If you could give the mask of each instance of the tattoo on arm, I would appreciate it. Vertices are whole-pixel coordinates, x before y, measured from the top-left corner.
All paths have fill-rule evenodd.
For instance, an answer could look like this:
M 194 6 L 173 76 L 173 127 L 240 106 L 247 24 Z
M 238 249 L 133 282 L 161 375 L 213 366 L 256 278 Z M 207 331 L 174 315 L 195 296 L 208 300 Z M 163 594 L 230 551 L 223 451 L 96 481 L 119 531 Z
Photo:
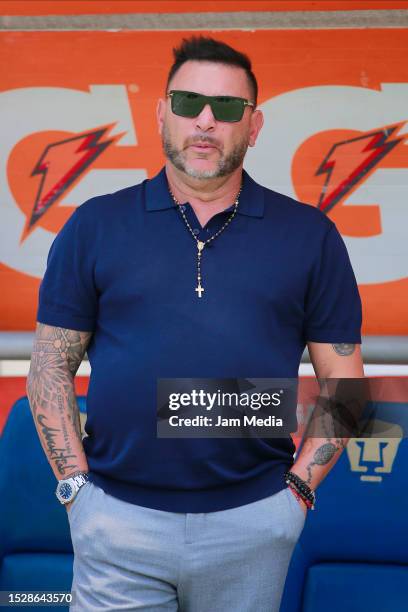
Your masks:
M 352 354 L 354 352 L 355 348 L 355 344 L 345 343 L 342 343 L 338 344 L 332 344 L 332 346 L 334 350 L 338 355 L 343 356 L 348 356 Z
M 311 423 L 310 432 L 312 436 L 309 440 L 318 439 L 321 435 L 325 436 L 324 441 L 319 447 L 314 450 L 312 460 L 306 465 L 307 477 L 306 481 L 310 486 L 312 482 L 312 472 L 314 466 L 321 466 L 329 464 L 336 456 L 339 457 L 341 453 L 347 445 L 348 439 L 339 437 L 338 430 L 341 419 L 340 407 L 335 404 L 331 404 L 329 411 L 325 405 L 325 399 L 323 396 L 316 404 L 314 418 Z
M 328 440 L 314 452 L 313 459 L 306 467 L 308 475 L 306 482 L 310 485 L 312 481 L 312 468 L 316 465 L 320 466 L 328 464 L 333 458 L 339 450 L 344 448 L 345 444 L 341 440 L 336 440 L 336 444 Z
M 27 383 L 27 390 L 34 419 L 40 438 L 41 443 L 56 474 L 64 475 L 80 469 L 78 465 L 78 455 L 72 446 L 82 446 L 82 441 L 79 412 L 75 394 L 74 377 L 82 360 L 91 337 L 91 333 L 38 324 Z
M 70 471 L 76 467 L 75 459 L 76 455 L 72 453 L 70 443 L 66 441 L 65 448 L 58 448 L 57 445 L 56 439 L 60 431 L 58 428 L 50 427 L 46 424 L 47 418 L 45 414 L 37 414 L 37 423 L 38 423 L 45 442 L 45 447 L 48 457 L 52 461 L 54 461 L 59 473 L 64 474 L 69 471 Z M 74 463 L 70 464 L 68 459 L 73 459 Z

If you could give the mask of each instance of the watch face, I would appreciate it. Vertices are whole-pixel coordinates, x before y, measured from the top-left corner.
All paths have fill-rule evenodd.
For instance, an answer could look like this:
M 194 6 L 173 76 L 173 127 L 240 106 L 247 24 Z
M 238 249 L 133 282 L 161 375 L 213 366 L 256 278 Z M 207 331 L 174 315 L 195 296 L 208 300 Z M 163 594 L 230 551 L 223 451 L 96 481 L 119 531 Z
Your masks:
M 69 483 L 65 482 L 64 484 L 63 482 L 59 488 L 59 494 L 61 498 L 65 500 L 69 500 L 71 498 L 74 491 L 72 486 Z

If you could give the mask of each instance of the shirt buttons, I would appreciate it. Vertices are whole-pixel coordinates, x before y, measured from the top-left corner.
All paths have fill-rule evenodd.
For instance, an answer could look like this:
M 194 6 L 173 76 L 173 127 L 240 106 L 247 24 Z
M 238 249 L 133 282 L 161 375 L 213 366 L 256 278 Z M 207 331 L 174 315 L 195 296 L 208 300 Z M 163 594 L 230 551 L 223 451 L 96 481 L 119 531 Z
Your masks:
M 196 235 L 198 235 L 200 231 L 199 229 L 195 228 L 194 230 L 193 228 L 193 233 Z

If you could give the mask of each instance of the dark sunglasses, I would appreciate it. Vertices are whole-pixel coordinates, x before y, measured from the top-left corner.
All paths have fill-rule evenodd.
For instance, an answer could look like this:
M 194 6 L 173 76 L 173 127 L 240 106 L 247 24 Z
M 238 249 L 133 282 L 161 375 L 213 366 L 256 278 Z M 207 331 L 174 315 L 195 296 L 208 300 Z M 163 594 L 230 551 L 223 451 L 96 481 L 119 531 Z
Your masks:
M 177 115 L 190 118 L 197 117 L 202 111 L 205 105 L 209 104 L 215 119 L 218 121 L 229 122 L 237 122 L 241 120 L 246 106 L 254 107 L 255 104 L 243 98 L 231 96 L 208 96 L 189 91 L 171 90 L 167 95 L 171 100 L 171 104 L 172 112 Z

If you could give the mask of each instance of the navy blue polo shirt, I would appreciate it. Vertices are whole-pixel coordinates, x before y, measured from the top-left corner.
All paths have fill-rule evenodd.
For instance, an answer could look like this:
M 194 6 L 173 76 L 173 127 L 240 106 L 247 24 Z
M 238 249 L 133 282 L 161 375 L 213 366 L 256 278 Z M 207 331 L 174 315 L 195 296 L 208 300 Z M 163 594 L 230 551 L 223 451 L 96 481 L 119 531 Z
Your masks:
M 203 297 L 197 296 L 197 246 L 168 190 L 164 167 L 156 177 L 115 193 L 92 198 L 77 208 L 54 240 L 48 256 L 46 272 L 40 287 L 38 321 L 52 326 L 94 332 L 88 350 L 91 372 L 87 401 L 86 436 L 83 441 L 92 481 L 113 496 L 147 507 L 176 512 L 204 512 L 217 511 L 257 501 L 286 487 L 283 474 L 293 463 L 294 445 L 291 438 L 166 439 L 156 437 L 156 383 L 158 378 L 297 378 L 301 356 L 307 341 L 330 343 L 361 343 L 361 300 L 345 246 L 333 222 L 315 207 L 306 205 L 259 185 L 244 171 L 244 182 L 237 213 L 225 230 L 204 250 L 202 259 Z M 185 213 L 198 238 L 205 241 L 223 225 L 233 209 L 233 205 L 212 217 L 202 229 L 191 206 L 186 203 Z

